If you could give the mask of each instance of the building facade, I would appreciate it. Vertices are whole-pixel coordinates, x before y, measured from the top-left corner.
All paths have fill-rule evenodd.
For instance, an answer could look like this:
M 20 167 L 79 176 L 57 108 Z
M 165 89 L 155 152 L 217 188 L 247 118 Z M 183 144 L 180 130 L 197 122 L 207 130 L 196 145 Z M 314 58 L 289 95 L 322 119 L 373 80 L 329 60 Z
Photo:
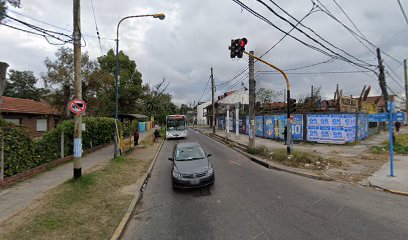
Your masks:
M 24 126 L 28 128 L 29 132 L 32 137 L 40 137 L 46 132 L 54 128 L 58 124 L 61 114 L 47 103 L 34 101 L 35 100 L 16 98 L 2 96 L 0 102 L 0 107 L 1 115 L 3 119 L 16 125 Z

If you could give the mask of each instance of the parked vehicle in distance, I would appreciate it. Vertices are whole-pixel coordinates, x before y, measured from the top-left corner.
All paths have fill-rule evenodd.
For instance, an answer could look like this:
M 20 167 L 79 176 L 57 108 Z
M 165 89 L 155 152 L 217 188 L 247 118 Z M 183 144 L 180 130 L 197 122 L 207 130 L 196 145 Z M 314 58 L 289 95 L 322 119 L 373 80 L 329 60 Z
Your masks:
M 206 154 L 199 144 L 196 142 L 189 142 L 185 143 L 177 143 L 174 149 L 173 156 L 169 160 L 173 161 L 172 174 L 172 184 L 173 188 L 192 188 L 206 186 L 211 185 L 215 182 L 214 170 L 208 158 L 212 154 Z
M 187 136 L 187 117 L 184 115 L 170 115 L 166 116 L 166 139 L 182 138 L 186 138 Z

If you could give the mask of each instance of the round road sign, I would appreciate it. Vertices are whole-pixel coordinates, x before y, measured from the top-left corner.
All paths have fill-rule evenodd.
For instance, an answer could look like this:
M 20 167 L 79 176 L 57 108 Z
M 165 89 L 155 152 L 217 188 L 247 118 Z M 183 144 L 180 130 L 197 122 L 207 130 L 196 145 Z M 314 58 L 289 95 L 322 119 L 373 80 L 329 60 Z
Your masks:
M 69 102 L 68 107 L 71 112 L 75 114 L 80 114 L 84 112 L 85 112 L 86 108 L 86 103 L 82 100 L 78 99 L 74 99 Z

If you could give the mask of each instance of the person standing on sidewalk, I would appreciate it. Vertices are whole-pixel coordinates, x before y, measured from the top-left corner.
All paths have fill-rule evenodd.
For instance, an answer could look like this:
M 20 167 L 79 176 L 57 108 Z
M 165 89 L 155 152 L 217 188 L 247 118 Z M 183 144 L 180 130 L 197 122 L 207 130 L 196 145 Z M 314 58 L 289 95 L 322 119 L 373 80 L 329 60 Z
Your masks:
M 287 143 L 287 127 L 286 125 L 283 132 L 284 140 L 284 145 L 288 144 Z
M 154 132 L 154 142 L 158 143 L 159 142 L 160 134 L 159 130 L 156 128 Z
M 137 128 L 136 128 L 134 132 L 134 146 L 138 146 L 139 136 L 139 132 Z
M 396 121 L 395 124 L 396 132 L 399 132 L 401 125 L 402 124 L 398 121 Z

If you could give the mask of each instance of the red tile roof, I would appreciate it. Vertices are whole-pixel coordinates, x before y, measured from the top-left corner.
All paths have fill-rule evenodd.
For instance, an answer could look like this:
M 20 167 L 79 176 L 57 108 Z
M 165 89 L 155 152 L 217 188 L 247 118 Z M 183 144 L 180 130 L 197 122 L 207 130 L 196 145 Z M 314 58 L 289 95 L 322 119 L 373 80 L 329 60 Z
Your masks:
M 36 114 L 57 115 L 61 115 L 58 111 L 47 103 L 43 102 L 38 102 L 33 100 L 17 98 L 2 96 L 1 99 L 0 103 L 1 101 L 0 108 L 1 112 L 23 113 L 32 114 Z

